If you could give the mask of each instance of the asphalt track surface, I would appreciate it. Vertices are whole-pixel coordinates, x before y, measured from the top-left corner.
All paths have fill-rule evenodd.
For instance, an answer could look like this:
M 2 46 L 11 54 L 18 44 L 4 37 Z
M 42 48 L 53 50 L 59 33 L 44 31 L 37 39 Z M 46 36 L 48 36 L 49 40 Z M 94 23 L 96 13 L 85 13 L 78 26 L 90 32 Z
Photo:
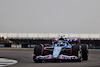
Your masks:
M 34 63 L 33 59 L 32 61 L 32 57 L 33 49 L 31 48 L 27 48 L 23 49 L 19 48 L 21 49 L 13 49 L 9 48 L 11 49 L 5 48 L 0 48 L 0 57 L 8 58 L 9 59 L 13 59 L 18 61 L 18 63 L 13 65 L 7 66 L 8 67 L 100 67 L 100 49 L 90 49 L 89 52 L 89 57 L 88 61 L 76 62 L 69 62 L 71 61 L 63 62 L 48 62 L 38 63 Z

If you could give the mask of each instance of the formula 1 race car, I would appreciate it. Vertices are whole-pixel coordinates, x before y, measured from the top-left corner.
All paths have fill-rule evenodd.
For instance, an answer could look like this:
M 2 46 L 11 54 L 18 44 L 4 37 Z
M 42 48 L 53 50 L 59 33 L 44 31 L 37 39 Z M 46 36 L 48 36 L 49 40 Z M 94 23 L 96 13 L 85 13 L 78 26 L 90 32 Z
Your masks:
M 33 59 L 35 63 L 40 63 L 44 60 L 75 60 L 81 62 L 81 60 L 88 60 L 88 45 L 84 44 L 71 44 L 70 42 L 79 40 L 77 38 L 73 39 L 67 39 L 60 37 L 62 38 L 60 38 L 55 41 L 54 42 L 52 45 L 52 47 L 44 47 L 44 45 L 43 44 L 37 45 L 35 46 L 33 55 Z

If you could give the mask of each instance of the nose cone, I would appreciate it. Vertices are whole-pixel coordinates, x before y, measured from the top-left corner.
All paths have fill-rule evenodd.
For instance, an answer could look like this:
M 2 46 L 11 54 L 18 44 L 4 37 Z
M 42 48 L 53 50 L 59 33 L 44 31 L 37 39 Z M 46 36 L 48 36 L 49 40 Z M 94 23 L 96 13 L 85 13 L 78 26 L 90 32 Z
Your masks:
M 61 51 L 62 47 L 54 47 L 53 54 L 53 58 L 57 58 L 59 55 Z

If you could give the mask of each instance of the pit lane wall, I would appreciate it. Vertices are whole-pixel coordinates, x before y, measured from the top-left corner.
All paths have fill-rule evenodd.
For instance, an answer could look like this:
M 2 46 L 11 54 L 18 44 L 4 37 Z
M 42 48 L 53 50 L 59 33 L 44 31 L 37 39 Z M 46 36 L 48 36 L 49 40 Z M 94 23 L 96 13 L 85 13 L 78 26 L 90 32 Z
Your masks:
M 15 41 L 13 45 L 10 46 L 13 47 L 34 47 L 35 44 L 36 46 L 36 41 L 39 42 L 43 41 L 41 42 L 48 41 L 50 44 L 52 40 L 50 39 L 54 38 L 58 38 L 58 35 L 65 35 L 66 38 L 80 38 L 82 44 L 83 43 L 90 45 L 89 46 L 89 48 L 98 48 L 99 47 L 100 49 L 99 45 L 100 47 L 100 34 L 91 34 L 87 33 L 89 34 L 85 34 L 71 33 L 0 33 L 0 35 L 7 37 L 11 40 Z M 28 41 L 30 42 L 27 42 Z

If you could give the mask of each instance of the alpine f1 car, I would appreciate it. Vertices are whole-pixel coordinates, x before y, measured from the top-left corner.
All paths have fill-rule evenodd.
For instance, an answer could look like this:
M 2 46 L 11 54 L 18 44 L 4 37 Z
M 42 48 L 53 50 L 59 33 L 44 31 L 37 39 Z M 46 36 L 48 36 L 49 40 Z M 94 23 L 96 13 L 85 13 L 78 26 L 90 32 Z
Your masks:
M 37 45 L 35 46 L 34 50 L 33 59 L 35 63 L 40 63 L 44 60 L 76 60 L 80 62 L 82 61 L 80 60 L 88 60 L 88 45 L 84 44 L 72 44 L 69 42 L 73 41 L 77 41 L 78 39 L 77 38 L 73 39 L 65 39 L 61 37 L 62 38 L 60 38 L 55 41 L 54 42 L 52 45 L 52 47 L 44 47 L 44 45 L 43 44 Z

